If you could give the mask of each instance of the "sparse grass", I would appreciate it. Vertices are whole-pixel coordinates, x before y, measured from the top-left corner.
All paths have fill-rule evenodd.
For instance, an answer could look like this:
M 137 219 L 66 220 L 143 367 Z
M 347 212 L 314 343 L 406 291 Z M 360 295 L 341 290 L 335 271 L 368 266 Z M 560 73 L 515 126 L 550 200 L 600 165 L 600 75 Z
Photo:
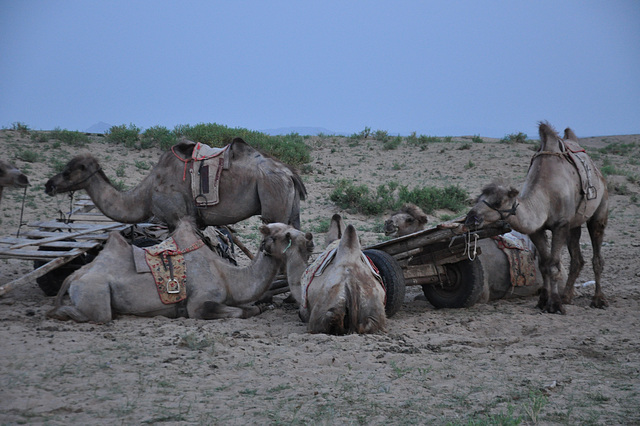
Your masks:
M 466 171 L 467 170 L 468 170 L 475 167 L 475 163 L 471 160 L 469 160 L 467 164 L 466 163 L 464 167 Z
M 124 177 L 126 174 L 126 164 L 123 162 L 121 162 L 118 166 L 115 171 L 117 177 Z
M 475 143 L 482 143 L 484 142 L 481 136 L 479 135 L 474 135 L 472 138 L 472 142 Z
M 312 234 L 313 233 L 325 233 L 329 231 L 331 221 L 330 218 L 318 219 L 316 217 L 316 220 L 313 225 L 311 229 Z
M 390 138 L 385 141 L 383 145 L 383 149 L 386 150 L 394 150 L 398 148 L 402 142 L 402 137 L 398 136 L 394 137 L 396 138 Z
M 134 163 L 136 168 L 140 170 L 148 170 L 152 167 L 144 161 L 137 160 L 136 159 Z
M 201 336 L 199 333 L 191 332 L 181 336 L 177 346 L 185 348 L 194 351 L 198 351 L 208 349 L 213 352 L 214 348 L 214 339 L 208 336 Z
M 27 162 L 32 163 L 40 161 L 40 155 L 37 151 L 28 149 L 21 149 L 16 153 L 16 157 L 21 160 Z
M 458 147 L 458 150 L 470 150 L 471 148 L 471 144 L 469 143 L 465 143 Z
M 17 131 L 23 136 L 25 136 L 29 134 L 30 130 L 29 126 L 25 123 L 24 123 L 17 121 L 18 122 L 13 122 L 11 126 L 11 129 Z

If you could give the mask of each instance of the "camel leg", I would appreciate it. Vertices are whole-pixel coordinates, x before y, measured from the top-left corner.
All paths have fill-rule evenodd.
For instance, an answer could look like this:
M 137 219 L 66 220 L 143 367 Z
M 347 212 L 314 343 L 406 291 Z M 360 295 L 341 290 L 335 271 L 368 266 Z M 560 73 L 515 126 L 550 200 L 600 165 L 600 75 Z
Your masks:
M 539 267 L 543 280 L 543 285 L 540 291 L 539 301 L 538 302 L 537 307 L 544 310 L 547 305 L 549 297 L 551 285 L 550 278 L 551 280 L 551 275 L 549 266 L 550 262 L 550 257 L 546 232 L 547 231 L 541 230 L 530 235 L 531 240 L 537 249 L 539 258 Z
M 209 320 L 211 319 L 234 318 L 247 318 L 255 316 L 263 312 L 261 308 L 257 306 L 241 306 L 237 307 L 233 306 L 229 306 L 216 302 L 210 301 L 206 301 L 197 309 L 195 315 L 189 315 L 192 317 Z
M 558 283 L 561 277 L 561 270 L 560 266 L 561 262 L 561 253 L 563 248 L 566 243 L 569 231 L 568 226 L 563 226 L 552 231 L 551 249 L 548 266 L 548 272 L 550 276 L 550 287 L 549 296 L 545 310 L 550 313 L 559 313 L 564 314 L 565 312 L 558 289 Z
M 580 247 L 580 240 L 582 227 L 578 226 L 569 231 L 569 236 L 567 241 L 567 245 L 570 256 L 570 268 L 565 287 L 562 300 L 563 304 L 571 304 L 572 302 L 574 291 L 574 284 L 580 273 L 585 263 Z
M 595 277 L 595 292 L 591 303 L 591 307 L 602 308 L 608 306 L 608 302 L 605 297 L 601 289 L 601 276 L 604 264 L 604 263 L 601 253 L 601 249 L 604 236 L 604 230 L 606 226 L 607 219 L 605 215 L 604 219 L 594 216 L 588 221 L 587 225 L 591 240 L 593 251 L 592 265 Z

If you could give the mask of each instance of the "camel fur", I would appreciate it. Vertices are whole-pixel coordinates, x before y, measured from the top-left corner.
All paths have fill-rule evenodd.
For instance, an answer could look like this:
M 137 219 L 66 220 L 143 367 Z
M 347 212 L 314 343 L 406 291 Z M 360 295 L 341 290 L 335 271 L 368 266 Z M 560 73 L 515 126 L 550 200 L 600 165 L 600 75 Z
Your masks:
M 232 265 L 205 246 L 184 254 L 187 271 L 187 287 L 186 312 L 188 317 L 197 319 L 246 318 L 257 315 L 261 312 L 260 307 L 252 305 L 270 286 L 280 267 L 284 264 L 290 269 L 295 269 L 295 265 L 305 265 L 313 248 L 312 234 L 305 234 L 288 225 L 275 223 L 259 227 L 263 237 L 260 250 L 250 265 L 243 268 Z M 163 304 L 160 300 L 152 273 L 137 273 L 131 247 L 119 233 L 112 231 L 104 248 L 93 262 L 80 268 L 66 279 L 57 297 L 55 308 L 48 313 L 49 317 L 62 320 L 72 319 L 78 322 L 90 321 L 100 323 L 111 321 L 116 313 L 142 316 L 164 316 L 172 318 L 179 316 L 176 304 Z M 191 218 L 182 218 L 172 235 L 180 250 L 191 247 L 201 238 Z M 68 289 L 71 305 L 62 305 L 62 299 Z
M 465 223 L 471 226 L 478 226 L 504 219 L 513 229 L 530 236 L 540 255 L 540 267 L 544 282 L 544 287 L 539 300 L 538 307 L 550 313 L 566 313 L 563 304 L 572 303 L 574 284 L 585 262 L 580 249 L 580 239 L 583 223 L 587 225 L 593 250 L 592 264 L 595 277 L 595 292 L 591 303 L 591 307 L 602 308 L 609 305 L 601 289 L 601 278 L 603 267 L 601 248 L 608 219 L 608 192 L 604 177 L 588 156 L 583 165 L 575 165 L 569 161 L 565 142 L 546 121 L 539 124 L 540 148 L 533 157 L 523 186 L 521 190 L 496 182 L 484 187 L 474 206 L 467 215 Z M 561 274 L 561 253 L 566 244 L 570 257 L 570 267 L 562 297 L 560 296 Z M 588 195 L 584 191 L 577 167 L 585 167 L 594 178 Z M 573 131 L 567 127 L 563 138 L 578 146 L 578 139 Z M 551 247 L 548 246 L 547 231 L 551 232 Z
M 300 201 L 306 198 L 306 189 L 298 174 L 289 166 L 258 151 L 239 138 L 235 138 L 228 148 L 229 166 L 220 176 L 218 204 L 204 208 L 196 208 L 191 189 L 191 174 L 186 171 L 191 165 L 191 155 L 195 146 L 194 142 L 184 140 L 162 155 L 158 163 L 136 188 L 121 193 L 112 185 L 96 159 L 89 154 L 82 154 L 72 159 L 62 172 L 49 179 L 45 186 L 46 194 L 52 195 L 85 189 L 100 211 L 115 221 L 126 223 L 141 223 L 153 217 L 169 225 L 173 230 L 179 219 L 186 216 L 196 217 L 201 228 L 207 225 L 219 226 L 232 224 L 258 214 L 267 223 L 281 222 L 300 228 Z
M 23 188 L 28 186 L 29 182 L 27 176 L 22 173 L 19 169 L 12 164 L 6 161 L 0 159 L 0 203 L 2 198 L 2 192 L 4 187 L 13 188 Z
M 325 252 L 336 248 L 335 257 L 324 269 L 320 275 L 316 275 L 317 265 L 311 264 L 304 275 L 311 274 L 313 278 L 306 289 L 301 288 L 300 279 L 290 281 L 291 294 L 300 305 L 300 318 L 307 323 L 309 332 L 341 335 L 352 333 L 366 334 L 385 331 L 386 325 L 385 302 L 385 291 L 382 284 L 374 275 L 370 267 L 366 264 L 355 228 L 351 224 L 345 228 L 340 215 L 334 215 L 327 239 L 329 244 Z
M 532 258 L 535 270 L 535 285 L 527 286 L 515 286 L 511 278 L 509 261 L 505 253 L 500 249 L 497 241 L 492 238 L 485 238 L 477 242 L 480 254 L 474 261 L 480 262 L 483 270 L 484 284 L 480 302 L 505 298 L 530 296 L 538 293 L 543 288 L 543 280 L 538 263 L 539 258 L 535 247 L 527 235 L 512 231 L 510 234 L 522 241 L 531 256 L 523 256 L 524 260 Z M 427 215 L 417 206 L 413 204 L 406 204 L 401 211 L 393 213 L 391 217 L 385 221 L 385 234 L 392 237 L 400 237 L 424 230 L 426 222 L 419 220 Z M 566 279 L 566 271 L 562 267 L 562 273 Z

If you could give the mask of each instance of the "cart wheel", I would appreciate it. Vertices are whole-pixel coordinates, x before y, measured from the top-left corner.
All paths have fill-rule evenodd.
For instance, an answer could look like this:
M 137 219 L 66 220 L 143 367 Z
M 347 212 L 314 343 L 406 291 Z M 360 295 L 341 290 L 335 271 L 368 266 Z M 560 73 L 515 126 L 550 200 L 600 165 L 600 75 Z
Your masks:
M 369 257 L 379 271 L 386 291 L 386 299 L 385 310 L 387 317 L 390 317 L 400 310 L 405 297 L 405 282 L 403 272 L 396 260 L 390 255 L 383 251 L 374 249 L 363 250 L 365 255 Z
M 455 263 L 444 265 L 449 282 L 441 284 L 428 284 L 422 286 L 424 294 L 428 301 L 436 308 L 463 308 L 473 306 L 479 299 L 483 290 L 483 269 L 480 260 L 477 259 L 473 261 L 466 260 Z

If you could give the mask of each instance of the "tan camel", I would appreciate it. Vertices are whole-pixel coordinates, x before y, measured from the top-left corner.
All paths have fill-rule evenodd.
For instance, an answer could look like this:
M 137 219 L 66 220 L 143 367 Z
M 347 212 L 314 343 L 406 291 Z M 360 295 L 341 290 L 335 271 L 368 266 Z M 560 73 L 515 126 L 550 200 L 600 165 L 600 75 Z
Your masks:
M 2 192 L 4 187 L 13 188 L 23 188 L 28 186 L 29 184 L 28 178 L 18 169 L 12 164 L 6 161 L 0 159 L 0 202 L 2 198 Z
M 385 331 L 386 325 L 385 302 L 385 291 L 381 280 L 362 252 L 355 228 L 351 225 L 344 228 L 340 215 L 333 215 L 328 240 L 330 244 L 314 263 L 308 267 L 301 279 L 290 279 L 290 289 L 292 295 L 300 305 L 300 317 L 304 322 L 308 322 L 308 330 L 312 333 L 323 333 L 340 335 L 354 333 L 364 334 Z
M 543 279 L 539 268 L 537 251 L 529 237 L 516 231 L 512 231 L 503 236 L 495 238 L 486 238 L 478 241 L 478 247 L 481 254 L 475 261 L 480 262 L 483 272 L 483 291 L 479 299 L 480 302 L 505 298 L 530 296 L 538 293 L 543 288 Z M 396 238 L 414 233 L 423 230 L 426 222 L 422 221 L 421 218 L 426 218 L 426 214 L 417 206 L 413 204 L 407 204 L 400 211 L 393 213 L 391 217 L 385 221 L 385 235 Z M 519 250 L 513 255 L 518 255 L 519 261 L 526 264 L 518 266 L 524 269 L 534 268 L 536 281 L 520 286 L 513 282 L 510 263 L 506 253 L 501 247 L 505 240 L 516 243 L 504 250 Z M 566 280 L 566 271 L 561 265 L 563 276 Z
M 154 216 L 162 222 L 166 223 L 173 229 L 181 217 L 188 216 L 196 217 L 199 225 L 229 225 L 260 213 L 266 223 L 282 222 L 300 228 L 299 203 L 307 197 L 304 184 L 294 170 L 285 164 L 256 150 L 239 138 L 235 138 L 227 150 L 230 157 L 229 168 L 221 173 L 219 187 L 219 203 L 205 208 L 196 208 L 191 191 L 191 174 L 186 172 L 190 158 L 196 143 L 189 141 L 183 141 L 161 156 L 158 163 L 139 185 L 127 192 L 120 192 L 111 184 L 96 159 L 89 154 L 80 155 L 72 159 L 62 172 L 49 179 L 45 186 L 46 194 L 51 195 L 85 189 L 97 207 L 107 216 L 116 221 L 126 223 L 140 223 Z
M 246 318 L 257 315 L 262 311 L 258 306 L 248 304 L 256 301 L 269 287 L 283 262 L 292 273 L 302 274 L 313 248 L 312 234 L 305 234 L 288 225 L 277 223 L 260 226 L 263 239 L 259 251 L 250 265 L 243 268 L 232 265 L 205 246 L 194 250 L 202 239 L 191 218 L 182 218 L 172 236 L 178 247 L 184 254 L 187 278 L 186 291 L 187 297 L 184 309 L 178 304 L 165 304 L 160 300 L 154 279 L 150 272 L 137 273 L 131 247 L 118 232 L 111 233 L 104 248 L 93 262 L 76 271 L 66 279 L 57 297 L 55 308 L 48 313 L 49 317 L 62 320 L 72 319 L 78 322 L 92 321 L 102 324 L 113 319 L 114 314 L 127 314 L 141 316 L 164 316 L 172 318 L 186 314 L 189 318 L 207 319 L 230 318 Z M 62 305 L 62 300 L 68 289 L 71 305 Z
M 550 313 L 565 312 L 563 305 L 572 302 L 575 281 L 584 265 L 584 261 L 580 247 L 581 226 L 586 223 L 590 236 L 593 252 L 592 262 L 595 278 L 595 292 L 591 303 L 592 307 L 602 308 L 608 305 L 601 288 L 601 277 L 603 266 L 601 248 L 608 217 L 608 194 L 606 182 L 601 173 L 589 157 L 581 149 L 573 130 L 566 128 L 563 141 L 546 121 L 539 124 L 540 150 L 533 156 L 523 187 L 521 191 L 500 183 L 494 183 L 485 187 L 465 220 L 467 224 L 477 226 L 505 219 L 513 229 L 530 236 L 540 255 L 540 266 L 544 281 L 544 287 L 537 306 Z M 562 299 L 558 291 L 561 278 L 561 251 L 566 244 L 571 258 L 569 271 Z M 546 231 L 551 231 L 551 246 L 549 250 Z
M 385 220 L 384 227 L 384 235 L 397 237 L 407 235 L 424 229 L 428 221 L 428 218 L 421 208 L 411 202 L 403 205 L 401 209 L 392 214 L 389 219 Z

